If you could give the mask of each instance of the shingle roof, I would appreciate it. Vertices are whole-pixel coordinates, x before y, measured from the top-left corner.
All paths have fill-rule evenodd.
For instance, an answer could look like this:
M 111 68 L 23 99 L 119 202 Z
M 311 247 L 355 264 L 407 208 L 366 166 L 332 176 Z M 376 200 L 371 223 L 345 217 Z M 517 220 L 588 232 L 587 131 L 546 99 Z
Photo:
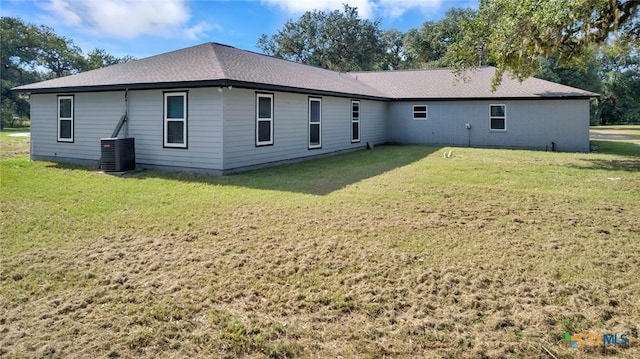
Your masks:
M 493 68 L 481 68 L 474 72 L 470 82 L 458 81 L 450 70 L 443 69 L 429 70 L 340 73 L 247 51 L 216 43 L 206 43 L 200 45 L 73 75 L 17 87 L 13 90 L 25 92 L 74 92 L 125 89 L 164 88 L 231 85 L 241 87 L 321 94 L 322 93 L 385 99 L 492 98 L 567 97 L 589 97 L 596 94 L 538 79 L 527 79 L 522 83 L 506 78 L 496 92 L 491 92 L 489 84 L 494 73 Z
M 340 73 L 238 49 L 225 45 L 214 43 L 207 43 L 200 45 L 125 63 L 64 77 L 17 87 L 15 90 L 37 92 L 83 91 L 134 88 L 163 88 L 197 86 L 234 85 L 264 85 L 293 90 L 322 92 L 380 98 L 386 98 L 385 94 L 344 73 Z
M 396 99 L 459 99 L 482 98 L 538 98 L 579 97 L 593 97 L 598 95 L 595 93 L 535 78 L 529 78 L 521 82 L 506 75 L 504 76 L 500 86 L 492 93 L 490 85 L 496 69 L 492 67 L 482 67 L 457 76 L 449 69 L 438 69 L 376 72 L 354 72 L 350 74 L 359 80 L 386 93 L 390 97 Z

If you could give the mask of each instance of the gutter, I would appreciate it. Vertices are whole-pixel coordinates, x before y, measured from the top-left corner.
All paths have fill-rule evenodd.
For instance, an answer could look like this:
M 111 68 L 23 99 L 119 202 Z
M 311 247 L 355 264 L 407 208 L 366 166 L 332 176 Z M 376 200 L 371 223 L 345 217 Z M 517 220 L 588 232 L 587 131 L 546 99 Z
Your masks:
M 166 82 L 156 83 L 120 84 L 109 85 L 87 86 L 54 87 L 50 88 L 23 88 L 30 85 L 20 86 L 9 90 L 22 93 L 39 94 L 56 94 L 86 92 L 99 92 L 133 90 L 179 89 L 187 88 L 226 87 L 283 92 L 341 97 L 388 101 L 393 99 L 383 96 L 365 95 L 357 93 L 353 93 L 325 90 L 302 88 L 249 82 L 232 80 L 208 80 L 203 81 Z

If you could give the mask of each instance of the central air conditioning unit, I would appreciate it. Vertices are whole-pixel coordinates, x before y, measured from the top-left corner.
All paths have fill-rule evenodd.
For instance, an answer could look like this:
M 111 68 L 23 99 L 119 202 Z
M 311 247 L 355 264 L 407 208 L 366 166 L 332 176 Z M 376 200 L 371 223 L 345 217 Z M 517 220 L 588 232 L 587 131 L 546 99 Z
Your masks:
M 104 172 L 121 172 L 135 169 L 136 160 L 135 159 L 135 143 L 134 138 L 101 138 L 101 167 Z

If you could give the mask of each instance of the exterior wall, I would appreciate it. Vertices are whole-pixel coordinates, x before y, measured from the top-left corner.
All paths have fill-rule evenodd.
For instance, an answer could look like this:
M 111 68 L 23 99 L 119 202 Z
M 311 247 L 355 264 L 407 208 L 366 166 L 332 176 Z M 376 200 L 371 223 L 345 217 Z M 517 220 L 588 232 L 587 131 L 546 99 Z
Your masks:
M 128 91 L 129 120 L 120 133 L 120 137 L 135 137 L 136 162 L 143 166 L 172 167 L 222 171 L 222 96 L 214 89 L 188 89 L 187 149 L 163 148 L 163 90 Z M 32 142 L 31 157 L 36 160 L 40 159 L 67 162 L 91 163 L 97 164 L 101 155 L 100 138 L 110 137 L 124 111 L 124 92 L 82 93 L 74 94 L 74 143 L 57 142 L 57 96 L 53 94 L 32 94 L 31 99 L 31 122 Z
M 367 140 L 375 144 L 386 142 L 385 132 L 386 102 L 361 100 L 360 143 L 351 143 L 351 99 L 326 96 L 321 96 L 322 126 L 322 147 L 317 149 L 308 149 L 308 95 L 279 92 L 273 93 L 273 145 L 256 147 L 256 90 L 235 89 L 224 89 L 224 169 L 228 171 L 275 162 L 289 161 L 306 157 L 328 154 L 335 152 L 366 147 Z
M 70 143 L 64 142 L 57 142 L 57 94 L 37 94 L 31 95 L 31 158 L 36 160 L 40 159 L 67 162 L 73 162 L 97 164 L 100 157 L 100 138 L 110 137 L 124 110 L 123 93 L 113 92 L 103 93 L 82 93 L 74 94 L 74 142 Z
M 547 149 L 551 150 L 553 142 L 557 151 L 589 152 L 589 100 L 578 100 L 558 99 L 550 100 L 441 101 L 394 102 L 389 105 L 389 119 L 387 126 L 389 141 L 396 143 L 409 144 L 450 145 L 460 146 Z M 506 104 L 506 116 L 507 120 L 506 131 L 490 131 L 489 104 Z M 428 120 L 413 120 L 412 105 L 428 105 Z M 472 128 L 466 129 L 465 124 L 470 124 Z
M 308 95 L 279 92 L 273 93 L 273 145 L 256 147 L 256 91 L 245 89 L 198 88 L 183 90 L 188 92 L 187 149 L 163 148 L 163 90 L 130 91 L 128 95 L 129 105 L 129 119 L 120 136 L 136 137 L 136 162 L 143 167 L 198 170 L 218 173 L 362 148 L 369 142 L 376 144 L 391 142 L 408 144 L 454 145 L 458 146 L 551 149 L 553 141 L 558 151 L 589 151 L 589 100 L 434 101 L 392 102 L 360 100 L 360 142 L 351 143 L 351 99 L 326 96 L 322 96 L 322 148 L 308 149 Z M 32 94 L 31 99 L 31 159 L 80 162 L 97 164 L 100 158 L 100 139 L 110 136 L 124 110 L 124 92 L 80 93 L 74 94 L 74 143 L 57 142 L 57 96 L 53 94 Z M 489 126 L 489 104 L 506 104 L 507 131 L 490 131 Z M 413 120 L 412 105 L 428 105 L 428 116 L 427 120 Z
M 170 92 L 187 91 L 187 148 L 163 148 L 163 113 L 164 99 L 162 90 L 135 91 L 129 93 L 129 121 L 128 136 L 135 137 L 136 145 L 136 162 L 145 167 L 165 167 L 173 169 L 183 168 L 218 171 L 222 171 L 222 96 L 216 89 L 207 88 L 181 90 L 177 89 Z

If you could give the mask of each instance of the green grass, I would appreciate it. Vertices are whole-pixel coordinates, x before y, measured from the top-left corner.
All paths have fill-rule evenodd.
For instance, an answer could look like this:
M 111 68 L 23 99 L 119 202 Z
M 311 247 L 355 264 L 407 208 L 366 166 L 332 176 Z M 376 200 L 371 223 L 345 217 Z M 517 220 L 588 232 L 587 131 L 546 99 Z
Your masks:
M 595 152 L 612 154 L 629 157 L 640 157 L 640 125 L 622 125 L 618 126 L 595 126 L 591 127 L 591 132 L 596 136 L 591 141 L 591 145 Z
M 584 154 L 414 146 L 382 146 L 375 149 L 222 177 L 145 170 L 118 177 L 83 167 L 28 160 L 28 137 L 9 137 L 7 131 L 1 132 L 0 285 L 0 356 L 15 357 L 293 357 L 548 357 L 541 344 L 559 357 L 602 355 L 636 358 L 639 354 L 640 293 L 640 157 L 633 138 L 593 139 L 599 152 Z M 567 349 L 559 342 L 566 331 L 628 333 L 631 346 L 594 351 L 589 348 Z M 633 137 L 635 127 L 614 130 Z M 452 149 L 452 159 L 441 155 Z

